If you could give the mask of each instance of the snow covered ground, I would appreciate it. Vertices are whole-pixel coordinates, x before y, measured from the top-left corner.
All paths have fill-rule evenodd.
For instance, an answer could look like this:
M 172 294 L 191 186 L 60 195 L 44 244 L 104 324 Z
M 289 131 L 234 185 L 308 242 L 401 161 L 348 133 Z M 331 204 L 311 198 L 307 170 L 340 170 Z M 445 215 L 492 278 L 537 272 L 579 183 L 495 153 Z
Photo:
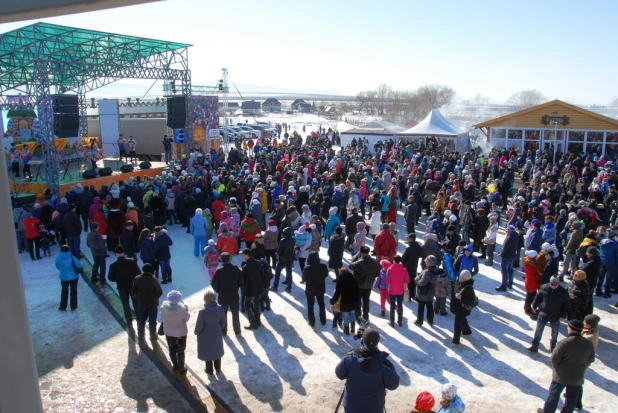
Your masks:
M 551 380 L 551 368 L 549 364 L 549 329 L 545 331 L 539 354 L 531 355 L 526 350 L 533 336 L 535 323 L 523 314 L 524 289 L 521 271 L 516 272 L 515 289 L 507 294 L 494 292 L 500 278 L 498 257 L 492 269 L 481 264 L 475 286 L 481 303 L 468 319 L 474 334 L 462 339 L 462 346 L 450 347 L 454 315 L 436 316 L 434 327 L 413 325 L 418 304 L 409 301 L 404 304 L 404 328 L 389 328 L 386 319 L 380 317 L 378 293 L 372 293 L 371 322 L 381 333 L 380 347 L 388 352 L 401 377 L 401 387 L 387 395 L 386 411 L 391 412 L 411 411 L 417 393 L 428 390 L 438 399 L 441 383 L 454 382 L 470 413 L 531 412 L 542 406 Z M 225 354 L 222 364 L 223 373 L 207 377 L 203 363 L 196 358 L 196 341 L 192 331 L 209 279 L 201 258 L 193 257 L 193 238 L 178 226 L 170 226 L 169 232 L 174 241 L 172 253 L 173 284 L 163 285 L 164 293 L 176 288 L 182 293 L 191 311 L 187 356 L 190 371 L 211 387 L 236 412 L 333 412 L 344 385 L 334 374 L 334 367 L 345 353 L 361 344 L 331 327 L 332 315 L 327 311 L 327 324 L 313 329 L 307 325 L 306 302 L 296 263 L 292 293 L 271 293 L 273 311 L 264 313 L 263 327 L 253 332 L 243 330 L 242 338 L 231 334 L 225 338 Z M 122 331 L 84 283 L 80 283 L 80 307 L 78 311 L 58 314 L 59 284 L 50 257 L 33 264 L 22 253 L 22 267 L 44 399 L 50 411 L 133 411 L 128 402 L 136 396 L 126 386 L 127 380 L 149 380 L 154 388 L 150 393 L 140 393 L 140 407 L 148 406 L 157 411 L 183 412 L 183 398 L 170 408 L 174 390 L 167 384 L 164 400 L 158 386 L 165 384 L 160 372 L 150 366 L 141 371 L 127 367 L 127 362 L 139 369 L 139 353 L 135 353 Z M 596 361 L 586 374 L 584 405 L 587 412 L 613 412 L 618 402 L 617 360 L 614 356 L 618 342 L 618 326 L 615 309 L 609 306 L 615 299 L 595 298 L 601 337 Z M 98 351 L 98 365 L 96 371 L 85 369 L 79 375 L 80 359 Z M 401 212 L 398 217 L 401 236 L 399 252 L 404 252 L 405 231 Z M 80 400 L 80 408 L 71 410 L 54 403 L 54 396 L 65 404 Z M 92 398 L 79 397 L 81 388 L 95 393 Z M 335 284 L 327 279 L 327 292 L 331 295 Z M 120 401 L 114 406 L 103 401 L 114 397 Z M 328 259 L 325 244 L 320 253 L 323 260 Z M 422 240 L 424 225 L 419 225 L 417 236 Z M 561 339 L 566 333 L 566 325 L 561 326 Z M 248 325 L 245 316 L 241 315 L 241 325 Z M 241 256 L 236 256 L 233 263 L 240 264 Z M 499 242 L 503 240 L 504 234 L 502 229 Z

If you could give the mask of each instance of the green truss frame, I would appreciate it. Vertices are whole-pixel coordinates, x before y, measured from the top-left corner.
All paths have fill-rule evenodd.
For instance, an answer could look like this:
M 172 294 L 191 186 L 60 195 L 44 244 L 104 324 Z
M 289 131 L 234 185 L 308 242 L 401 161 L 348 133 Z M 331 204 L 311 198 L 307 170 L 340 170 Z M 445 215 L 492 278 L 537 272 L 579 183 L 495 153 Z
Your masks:
M 54 138 L 52 125 L 53 117 L 51 94 L 72 93 L 79 95 L 80 126 L 83 136 L 87 136 L 87 93 L 123 78 L 142 79 L 157 79 L 169 82 L 174 81 L 178 95 L 185 96 L 189 107 L 191 90 L 191 75 L 188 64 L 188 48 L 192 45 L 69 27 L 39 22 L 0 35 L 0 109 L 37 109 L 42 133 L 41 145 L 45 161 L 45 176 L 48 187 L 55 191 L 59 189 L 58 168 L 52 143 Z M 17 93 L 34 97 L 33 103 L 25 106 L 16 105 L 13 98 Z M 185 130 L 186 149 L 192 147 L 191 131 Z M 188 109 L 187 116 L 193 112 Z M 191 124 L 189 117 L 186 124 Z

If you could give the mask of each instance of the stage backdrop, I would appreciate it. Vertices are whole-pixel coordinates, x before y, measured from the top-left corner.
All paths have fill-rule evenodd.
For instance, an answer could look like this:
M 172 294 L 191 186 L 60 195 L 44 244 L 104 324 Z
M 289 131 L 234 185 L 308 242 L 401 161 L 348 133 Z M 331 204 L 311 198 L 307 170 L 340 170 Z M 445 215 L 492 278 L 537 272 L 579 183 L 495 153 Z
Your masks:
M 219 140 L 219 120 L 218 97 L 214 96 L 192 96 L 192 107 L 194 111 L 193 116 L 194 122 L 191 127 L 194 146 L 201 149 L 205 152 L 209 150 L 211 145 L 218 147 L 218 142 L 212 142 Z

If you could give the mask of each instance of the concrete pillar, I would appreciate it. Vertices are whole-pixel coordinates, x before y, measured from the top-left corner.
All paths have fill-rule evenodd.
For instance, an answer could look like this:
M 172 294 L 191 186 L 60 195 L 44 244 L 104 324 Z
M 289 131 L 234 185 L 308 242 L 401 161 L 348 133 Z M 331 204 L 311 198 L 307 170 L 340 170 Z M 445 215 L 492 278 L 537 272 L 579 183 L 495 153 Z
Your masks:
M 43 412 L 36 366 L 25 299 L 17 250 L 16 240 L 14 236 L 5 237 L 0 244 L 0 262 L 2 263 L 0 297 L 0 325 L 2 329 L 0 336 L 0 390 L 0 413 L 20 412 L 39 413 Z M 0 156 L 0 228 L 12 232 L 14 228 L 6 161 L 4 156 Z

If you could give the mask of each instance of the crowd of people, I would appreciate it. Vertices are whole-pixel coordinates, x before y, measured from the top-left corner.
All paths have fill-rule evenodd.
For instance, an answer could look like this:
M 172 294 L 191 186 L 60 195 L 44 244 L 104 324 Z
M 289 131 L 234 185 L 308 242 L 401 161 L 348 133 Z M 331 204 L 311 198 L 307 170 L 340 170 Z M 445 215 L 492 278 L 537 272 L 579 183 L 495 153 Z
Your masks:
M 294 272 L 300 273 L 306 296 L 308 325 L 316 327 L 314 307 L 317 302 L 320 325 L 327 324 L 325 298 L 328 294 L 333 328 L 349 336 L 373 317 L 370 306 L 372 290 L 380 295 L 380 317 L 385 317 L 388 303 L 391 328 L 403 328 L 404 297 L 417 302 L 415 326 L 433 325 L 435 315 L 455 314 L 451 346 L 473 333 L 467 318 L 479 303 L 474 287 L 480 262 L 491 267 L 498 256 L 503 280 L 497 292 L 513 290 L 514 268 L 523 268 L 526 294 L 522 310 L 538 323 L 529 351 L 537 353 L 545 326 L 549 323 L 552 331 L 549 347 L 555 372 L 561 369 L 559 357 L 570 351 L 571 336 L 598 337 L 599 316 L 594 315 L 594 296 L 608 298 L 618 289 L 617 234 L 618 202 L 616 164 L 602 158 L 564 154 L 554 166 L 550 155 L 512 148 L 490 152 L 442 152 L 439 147 L 419 150 L 390 141 L 378 142 L 371 151 L 361 139 L 341 149 L 334 146 L 339 134 L 325 128 L 304 138 L 284 128 L 285 137 L 262 142 L 258 139 L 250 150 L 231 148 L 227 154 L 221 149 L 206 154 L 195 149 L 161 176 L 132 178 L 99 188 L 78 184 L 63 196 L 45 192 L 32 207 L 13 209 L 19 251 L 29 251 L 31 260 L 42 259 L 56 242 L 63 246 L 55 265 L 60 269 L 63 292 L 60 309 L 67 309 L 66 291 L 79 268 L 67 265 L 68 257 L 80 258 L 80 234 L 90 231 L 86 242 L 94 257 L 92 282 L 116 282 L 129 326 L 132 320 L 131 302 L 138 321 L 138 337 L 143 341 L 148 320 L 151 339 L 155 340 L 161 284 L 172 282 L 171 239 L 165 227 L 180 225 L 194 238 L 194 256 L 202 257 L 211 282 L 195 330 L 198 340 L 199 358 L 205 361 L 208 374 L 220 371 L 228 312 L 232 313 L 233 333 L 242 335 L 239 312 L 247 313 L 247 331 L 262 328 L 261 313 L 272 309 L 269 294 L 277 293 L 281 283 L 290 294 L 295 285 Z M 340 379 L 347 379 L 344 403 L 345 411 L 354 411 L 355 402 L 384 404 L 384 392 L 398 383 L 386 357 L 375 357 L 379 332 L 370 346 L 364 336 L 363 348 L 346 355 L 335 371 Z M 189 314 L 177 291 L 171 291 L 159 310 L 175 371 L 185 372 L 184 355 Z M 584 370 L 594 359 L 594 349 L 590 356 L 577 356 L 582 380 L 556 374 L 543 413 L 554 412 L 560 386 L 568 387 L 564 412 L 571 412 L 580 399 Z M 439 412 L 464 412 L 459 396 L 448 399 L 443 390 L 443 400 L 458 400 L 455 408 L 441 402 Z M 359 376 L 383 374 L 382 385 L 372 388 Z M 569 321 L 569 338 L 557 342 L 561 321 Z M 111 252 L 117 256 L 106 277 L 106 258 Z M 328 261 L 323 263 L 319 256 L 320 247 L 328 248 Z M 242 254 L 242 266 L 233 265 L 231 257 Z M 405 239 L 408 247 L 399 255 L 399 240 Z M 500 247 L 496 236 L 504 230 L 506 238 Z M 326 287 L 331 269 L 334 289 Z M 521 177 L 524 185 L 516 188 L 515 177 Z M 405 225 L 406 233 L 399 234 L 398 223 Z M 417 241 L 416 232 L 424 233 L 422 244 Z M 77 308 L 77 296 L 71 299 L 71 309 Z M 432 406 L 414 411 L 431 411 Z

